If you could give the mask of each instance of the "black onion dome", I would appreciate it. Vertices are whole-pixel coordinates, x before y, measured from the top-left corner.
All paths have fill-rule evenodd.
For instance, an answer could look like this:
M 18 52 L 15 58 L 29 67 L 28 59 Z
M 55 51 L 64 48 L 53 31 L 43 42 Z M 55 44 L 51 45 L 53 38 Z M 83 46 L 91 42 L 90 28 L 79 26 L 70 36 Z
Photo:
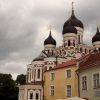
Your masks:
M 95 35 L 92 39 L 92 43 L 98 41 L 100 41 L 100 35 L 99 28 L 97 26 L 97 31 Z
M 49 44 L 56 45 L 56 42 L 53 38 L 51 34 L 51 30 L 50 33 L 48 37 L 44 42 L 44 46 L 45 45 Z
M 63 34 L 69 33 L 73 33 L 77 34 L 77 31 L 75 27 L 70 25 L 66 26 L 63 30 Z
M 76 17 L 74 13 L 74 10 L 72 10 L 72 14 L 70 18 L 64 23 L 63 29 L 69 25 L 73 25 L 72 26 L 84 28 L 83 23 L 78 19 Z

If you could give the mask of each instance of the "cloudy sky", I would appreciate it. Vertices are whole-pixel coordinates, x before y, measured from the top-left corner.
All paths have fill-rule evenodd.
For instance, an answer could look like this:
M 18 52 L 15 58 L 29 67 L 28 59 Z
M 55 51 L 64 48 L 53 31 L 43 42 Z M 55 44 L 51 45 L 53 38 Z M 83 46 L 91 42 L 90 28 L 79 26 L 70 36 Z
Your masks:
M 48 37 L 50 24 L 51 26 L 52 24 L 52 34 L 55 39 L 56 39 L 58 47 L 62 42 L 62 27 L 65 21 L 70 17 L 71 11 L 71 4 L 72 0 L 5 0 L 0 0 L 0 73 L 11 73 L 15 79 L 16 74 L 26 73 L 26 65 L 30 63 L 43 49 L 43 43 L 45 38 Z M 74 4 L 75 14 L 79 20 L 80 19 L 83 23 L 85 28 L 84 33 L 84 39 L 85 43 L 90 44 L 91 44 L 91 39 L 95 33 L 96 31 L 96 25 L 97 27 L 96 21 L 99 25 L 100 17 L 100 0 L 73 0 L 75 2 Z

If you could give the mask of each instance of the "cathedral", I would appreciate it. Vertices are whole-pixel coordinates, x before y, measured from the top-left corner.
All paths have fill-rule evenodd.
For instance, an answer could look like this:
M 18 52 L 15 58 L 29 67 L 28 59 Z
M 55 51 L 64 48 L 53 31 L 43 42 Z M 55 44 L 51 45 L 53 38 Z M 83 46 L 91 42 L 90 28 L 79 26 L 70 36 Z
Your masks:
M 19 86 L 19 100 L 54 100 L 63 98 L 64 99 L 75 96 L 78 96 L 78 84 L 77 86 L 78 81 L 76 73 L 77 68 L 78 70 L 78 66 L 77 62 L 79 58 L 80 59 L 94 52 L 99 52 L 100 50 L 100 34 L 98 26 L 96 32 L 96 33 L 92 39 L 92 46 L 89 46 L 83 43 L 84 27 L 83 23 L 75 16 L 75 13 L 73 7 L 72 8 L 72 12 L 70 18 L 64 23 L 62 31 L 63 40 L 62 45 L 61 45 L 58 47 L 56 47 L 56 40 L 52 36 L 52 32 L 50 29 L 49 35 L 44 41 L 44 48 L 39 55 L 39 56 L 34 59 L 33 59 L 31 63 L 27 65 L 27 71 L 26 84 L 24 85 Z M 68 81 L 67 89 L 68 90 L 66 90 L 61 86 L 63 86 L 67 84 Z M 67 69 L 67 78 L 64 77 L 66 76 L 65 72 Z M 68 79 L 71 77 L 72 75 L 72 79 Z M 71 76 L 71 72 L 72 70 L 72 74 Z M 70 68 L 71 70 L 71 71 L 69 70 Z M 70 85 L 71 83 L 72 85 L 72 86 Z M 65 92 L 66 91 L 67 91 L 67 93 Z

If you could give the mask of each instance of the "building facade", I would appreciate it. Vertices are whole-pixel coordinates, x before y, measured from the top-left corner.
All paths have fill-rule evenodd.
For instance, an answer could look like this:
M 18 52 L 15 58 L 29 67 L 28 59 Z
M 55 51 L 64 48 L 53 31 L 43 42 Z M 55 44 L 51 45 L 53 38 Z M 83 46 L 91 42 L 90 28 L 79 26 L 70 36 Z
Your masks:
M 76 87 L 77 81 L 78 81 L 76 76 L 77 64 L 74 65 L 69 65 L 72 67 L 70 67 L 67 64 L 68 63 L 70 64 L 70 61 L 76 60 L 82 57 L 82 58 L 89 54 L 93 52 L 99 52 L 100 50 L 100 35 L 99 28 L 97 28 L 97 32 L 93 39 L 92 38 L 93 46 L 87 46 L 87 45 L 83 43 L 84 27 L 83 23 L 76 17 L 74 11 L 73 6 L 72 9 L 72 13 L 69 19 L 64 23 L 62 32 L 63 40 L 62 45 L 58 47 L 56 47 L 56 41 L 52 36 L 51 29 L 47 39 L 45 39 L 44 44 L 44 48 L 41 52 L 39 56 L 34 59 L 27 67 L 27 80 L 25 85 L 23 85 L 19 86 L 19 100 L 49 100 L 52 98 L 53 100 L 58 98 L 67 98 L 68 96 L 65 94 L 67 94 L 65 91 L 68 91 L 68 93 L 69 97 L 75 96 L 78 96 L 77 89 L 77 85 Z M 70 68 L 72 72 L 73 73 L 71 78 L 67 79 L 66 79 L 64 75 L 68 68 Z M 51 77 L 50 74 L 51 72 L 52 76 L 53 79 L 56 74 L 55 80 L 51 82 L 50 77 Z M 64 64 L 66 64 L 63 69 L 60 67 Z M 62 91 L 60 95 L 59 92 L 59 91 Z M 50 87 L 51 89 L 51 94 L 50 91 Z M 54 81 L 54 85 L 53 83 Z M 67 86 L 67 90 L 66 89 Z M 57 68 L 58 67 L 60 68 Z M 70 74 L 70 71 L 69 72 Z M 62 84 L 59 84 L 60 83 Z M 63 88 L 60 88 L 61 87 Z
M 96 53 L 89 55 L 82 59 L 82 60 L 79 65 L 79 70 L 78 68 L 79 72 L 79 85 L 80 97 L 88 98 L 88 100 L 100 100 L 100 53 Z
M 45 96 L 44 100 L 54 100 L 63 98 L 64 99 L 71 97 L 78 96 L 78 92 L 77 88 L 78 90 L 77 86 L 78 88 L 77 83 L 77 78 L 76 69 L 77 71 L 76 61 L 74 60 L 69 60 L 69 61 L 62 64 L 57 65 L 54 69 L 48 70 L 45 71 L 44 76 L 44 82 L 45 80 L 44 87 L 44 92 Z

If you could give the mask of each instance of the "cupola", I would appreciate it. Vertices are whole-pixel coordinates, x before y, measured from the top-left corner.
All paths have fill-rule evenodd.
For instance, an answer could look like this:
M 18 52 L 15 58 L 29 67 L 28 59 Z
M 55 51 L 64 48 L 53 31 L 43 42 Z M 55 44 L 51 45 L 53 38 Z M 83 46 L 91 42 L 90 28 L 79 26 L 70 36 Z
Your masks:
M 48 44 L 52 45 L 56 45 L 56 41 L 55 40 L 52 36 L 51 31 L 50 32 L 48 38 L 44 41 L 44 45 L 50 45 Z
M 65 30 L 66 27 L 70 25 L 74 26 L 75 27 L 79 27 L 83 29 L 84 29 L 83 23 L 78 19 L 76 17 L 74 13 L 73 4 L 72 2 L 72 13 L 70 18 L 65 22 L 63 26 L 63 30 Z
M 92 39 L 92 43 L 99 41 L 100 41 L 100 35 L 99 28 L 97 26 L 97 31 L 95 35 Z
M 65 34 L 69 33 L 67 34 L 72 33 L 78 34 L 77 33 L 77 31 L 75 27 L 70 25 L 69 25 L 64 28 L 62 33 Z

